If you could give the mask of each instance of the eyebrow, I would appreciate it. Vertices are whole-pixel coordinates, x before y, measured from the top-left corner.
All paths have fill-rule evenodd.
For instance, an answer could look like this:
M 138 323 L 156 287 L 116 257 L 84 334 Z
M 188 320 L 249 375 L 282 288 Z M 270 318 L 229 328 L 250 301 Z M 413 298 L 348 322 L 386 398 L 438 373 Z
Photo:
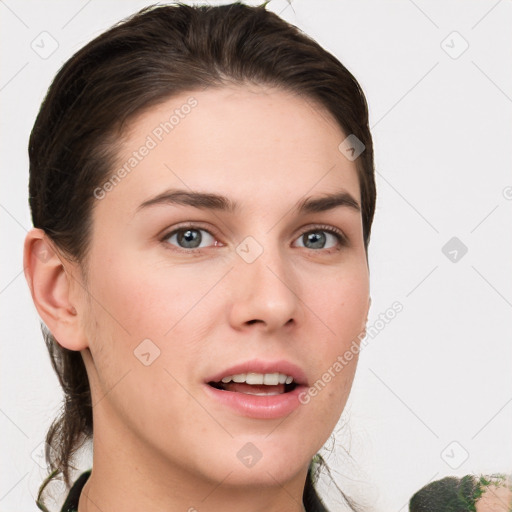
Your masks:
M 169 204 L 172 205 L 182 205 L 191 206 L 199 209 L 223 211 L 231 213 L 234 213 L 240 210 L 240 204 L 222 195 L 212 193 L 194 192 L 177 189 L 171 189 L 145 201 L 138 206 L 136 212 L 152 206 Z M 340 207 L 346 207 L 359 212 L 361 211 L 360 205 L 352 195 L 345 191 L 341 191 L 333 194 L 326 194 L 320 197 L 308 197 L 297 203 L 294 208 L 297 213 L 302 214 L 323 212 Z

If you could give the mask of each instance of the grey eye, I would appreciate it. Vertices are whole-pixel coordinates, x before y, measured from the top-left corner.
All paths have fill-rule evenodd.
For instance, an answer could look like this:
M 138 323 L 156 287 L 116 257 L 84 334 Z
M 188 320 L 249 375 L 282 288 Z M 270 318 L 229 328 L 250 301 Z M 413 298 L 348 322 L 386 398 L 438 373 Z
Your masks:
M 339 243 L 339 237 L 335 234 L 327 232 L 329 231 L 316 229 L 317 230 L 311 230 L 307 232 L 302 234 L 299 238 L 304 245 L 303 246 L 309 249 L 322 249 L 334 247 Z M 324 247 L 328 240 L 329 236 L 333 242 L 331 246 L 327 247 Z
M 207 231 L 202 229 L 192 228 L 182 228 L 174 231 L 167 239 L 172 244 L 184 249 L 192 249 L 199 248 L 204 238 L 206 238 L 206 242 L 209 236 L 213 240 L 214 240 L 213 236 Z M 200 233 L 207 233 L 206 237 L 205 237 Z M 175 238 L 175 243 L 171 240 Z

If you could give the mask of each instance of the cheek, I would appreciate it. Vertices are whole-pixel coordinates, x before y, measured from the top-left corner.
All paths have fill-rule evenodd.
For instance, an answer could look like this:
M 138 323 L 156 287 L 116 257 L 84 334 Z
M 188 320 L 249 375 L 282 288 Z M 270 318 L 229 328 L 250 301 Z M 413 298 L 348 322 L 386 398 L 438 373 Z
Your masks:
M 178 323 L 186 313 L 186 308 L 191 301 L 185 283 L 180 283 L 178 274 L 172 282 L 172 293 L 162 279 L 152 278 L 149 272 L 137 272 L 125 266 L 118 265 L 102 275 L 97 272 L 91 280 L 91 291 L 94 295 L 89 313 L 88 332 L 94 364 L 93 379 L 99 405 L 97 414 L 112 417 L 112 410 L 116 411 L 115 417 L 121 418 L 121 424 L 136 432 L 149 443 L 159 442 L 163 447 L 168 441 L 166 432 L 155 433 L 155 417 L 168 426 L 171 432 L 187 431 L 187 422 L 196 421 L 195 416 L 201 412 L 186 391 L 177 383 L 184 382 L 198 356 L 196 349 L 189 344 L 180 344 L 175 341 L 183 335 L 186 328 L 185 322 Z M 149 353 L 149 366 L 143 363 L 143 353 Z M 155 408 L 155 403 L 163 403 L 167 406 Z M 164 336 L 176 323 L 178 327 Z M 181 415 L 174 415 L 176 410 L 182 411 Z M 107 396 L 108 400 L 101 400 L 101 396 Z M 148 435 L 156 437 L 151 440 Z
M 335 279 L 324 281 L 323 290 L 316 290 L 314 305 L 316 315 L 323 321 L 326 334 L 327 350 L 336 351 L 342 350 L 346 345 L 351 343 L 354 339 L 358 340 L 358 336 L 364 331 L 368 311 L 369 295 L 369 287 L 368 274 L 363 267 L 350 272 L 345 272 Z
M 141 386 L 155 386 L 152 396 L 170 396 L 168 386 L 173 382 L 170 376 L 164 372 L 163 367 L 184 383 L 194 371 L 195 364 L 205 353 L 204 341 L 207 337 L 209 324 L 217 317 L 218 295 L 208 293 L 218 278 L 215 274 L 202 277 L 191 267 L 158 267 L 131 263 L 127 260 L 112 267 L 108 272 L 96 273 L 91 281 L 94 295 L 92 317 L 96 323 L 95 332 L 96 339 L 91 338 L 91 350 L 97 357 L 98 372 L 105 376 L 104 388 L 121 377 L 126 371 L 131 370 L 130 380 L 142 377 Z M 144 367 L 143 356 L 149 365 Z M 155 368 L 159 368 L 160 372 L 156 374 Z
M 321 320 L 323 335 L 318 335 L 319 329 L 314 337 L 314 350 L 310 345 L 308 359 L 312 362 L 315 369 L 314 381 L 310 385 L 311 402 L 316 401 L 319 411 L 317 416 L 325 418 L 331 428 L 335 425 L 344 407 L 349 394 L 355 374 L 368 311 L 369 289 L 368 275 L 363 266 L 349 273 L 340 275 L 337 279 L 325 283 L 323 290 L 314 294 L 311 307 Z
M 182 318 L 192 309 L 206 289 L 202 291 L 199 283 L 185 272 L 168 270 L 158 271 L 133 262 L 126 261 L 121 264 L 114 265 L 107 273 L 97 274 L 95 281 L 95 293 L 103 311 L 98 311 L 103 318 L 107 312 L 106 322 L 113 323 L 113 329 L 121 333 L 121 337 L 130 336 L 134 342 L 139 338 L 162 338 Z
M 319 373 L 317 379 L 312 382 L 307 395 L 302 396 L 303 403 L 308 402 L 304 406 L 307 410 L 305 415 L 309 431 L 314 432 L 319 442 L 315 447 L 318 451 L 333 432 L 341 417 L 349 396 L 357 364 L 357 356 L 336 372 L 332 364 L 323 368 L 324 371 Z

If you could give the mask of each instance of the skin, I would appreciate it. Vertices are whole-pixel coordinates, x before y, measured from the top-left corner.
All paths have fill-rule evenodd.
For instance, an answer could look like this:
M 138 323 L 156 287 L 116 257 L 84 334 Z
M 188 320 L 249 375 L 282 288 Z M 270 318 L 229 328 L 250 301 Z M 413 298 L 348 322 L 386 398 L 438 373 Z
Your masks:
M 512 481 L 509 477 L 503 485 L 491 485 L 487 487 L 483 495 L 476 503 L 476 512 L 508 512 L 512 511 Z
M 337 149 L 346 136 L 331 116 L 312 102 L 279 90 L 255 86 L 226 86 L 177 96 L 133 119 L 118 156 L 120 166 L 143 144 L 149 133 L 193 95 L 199 103 L 105 198 L 95 201 L 92 238 L 87 263 L 87 282 L 80 267 L 64 258 L 40 229 L 31 230 L 25 241 L 25 272 L 38 313 L 63 348 L 82 351 L 92 391 L 94 427 L 93 471 L 80 497 L 79 512 L 132 511 L 302 511 L 302 496 L 308 464 L 332 433 L 348 398 L 357 363 L 357 355 L 313 398 L 283 419 L 249 419 L 205 396 L 203 379 L 232 365 L 256 358 L 265 360 L 286 359 L 301 367 L 312 386 L 364 330 L 369 308 L 369 276 L 363 240 L 361 212 L 347 207 L 299 216 L 292 209 L 303 198 L 346 190 L 361 204 L 356 166 Z M 222 194 L 241 204 L 237 214 L 178 205 L 158 205 L 135 213 L 140 204 L 170 187 Z M 199 222 L 203 239 L 200 251 L 179 246 L 176 235 L 161 242 L 160 238 L 185 221 Z M 234 250 L 249 235 L 263 247 L 263 253 L 250 264 Z M 151 339 L 161 354 L 147 367 L 133 353 L 143 339 Z M 262 453 L 262 458 L 250 469 L 242 464 L 236 454 L 249 441 Z M 326 236 L 325 246 L 316 248 L 301 235 L 311 231 Z M 346 247 L 316 225 L 339 228 L 348 240 Z M 47 249 L 51 257 L 36 256 Z

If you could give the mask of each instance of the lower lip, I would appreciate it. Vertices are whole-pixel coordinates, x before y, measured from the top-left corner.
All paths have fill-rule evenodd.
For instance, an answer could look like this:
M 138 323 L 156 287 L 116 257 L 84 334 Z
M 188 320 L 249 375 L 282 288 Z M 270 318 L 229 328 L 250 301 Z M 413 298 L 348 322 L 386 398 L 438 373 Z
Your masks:
M 288 415 L 300 406 L 299 395 L 307 387 L 303 386 L 296 386 L 293 390 L 286 393 L 275 395 L 260 396 L 222 390 L 217 389 L 205 383 L 207 393 L 222 404 L 226 405 L 234 410 L 239 414 L 247 417 L 261 419 L 276 419 Z

